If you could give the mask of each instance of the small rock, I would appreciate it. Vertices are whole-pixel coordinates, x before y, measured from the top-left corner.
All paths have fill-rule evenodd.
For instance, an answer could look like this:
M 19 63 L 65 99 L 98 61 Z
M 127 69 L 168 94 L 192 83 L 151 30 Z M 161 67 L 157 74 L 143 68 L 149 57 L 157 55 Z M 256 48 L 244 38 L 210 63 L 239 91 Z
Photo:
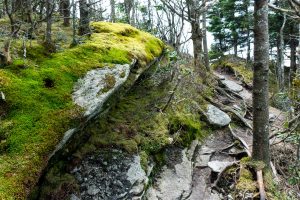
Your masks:
M 170 137 L 168 139 L 169 144 L 172 144 L 174 139 Z
M 70 200 L 82 200 L 74 194 L 72 194 L 70 198 Z
M 223 75 L 217 74 L 215 75 L 217 76 L 219 80 L 225 80 L 225 77 Z
M 0 93 L 0 102 L 3 101 L 7 100 L 6 99 L 4 94 L 1 90 Z
M 209 164 L 208 165 L 212 170 L 213 171 L 219 173 L 221 172 L 227 167 L 233 164 L 233 162 L 229 162 L 215 161 L 211 161 L 207 163 Z
M 242 86 L 238 84 L 233 81 L 225 79 L 225 80 L 220 81 L 230 90 L 234 92 L 240 92 L 244 89 L 243 88 Z
M 207 112 L 208 120 L 210 124 L 222 127 L 227 125 L 231 122 L 231 118 L 224 112 L 222 111 L 218 108 L 210 104 L 209 104 L 207 108 Z
M 90 186 L 89 185 L 87 192 L 88 194 L 92 196 L 98 194 L 100 191 L 101 190 L 94 185 Z
M 274 122 L 276 118 L 276 115 L 272 113 L 270 113 L 269 116 L 269 122 Z

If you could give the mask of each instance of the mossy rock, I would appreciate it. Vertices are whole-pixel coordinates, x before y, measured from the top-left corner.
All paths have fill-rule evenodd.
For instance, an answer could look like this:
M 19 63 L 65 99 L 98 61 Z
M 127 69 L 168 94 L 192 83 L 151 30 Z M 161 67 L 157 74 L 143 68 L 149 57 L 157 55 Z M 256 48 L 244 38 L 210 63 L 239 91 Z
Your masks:
M 13 64 L 0 70 L 0 87 L 6 96 L 7 105 L 9 109 L 4 118 L 1 118 L 0 126 L 11 121 L 13 125 L 10 129 L 1 130 L 5 136 L 5 148 L 1 148 L 0 161 L 0 199 L 24 199 L 38 179 L 47 162 L 47 156 L 52 152 L 67 130 L 77 125 L 82 117 L 81 109 L 73 104 L 71 95 L 75 82 L 92 69 L 108 66 L 112 67 L 116 64 L 130 64 L 133 59 L 137 59 L 140 72 L 144 70 L 151 61 L 162 54 L 164 47 L 163 42 L 148 33 L 140 31 L 126 24 L 115 24 L 104 22 L 94 22 L 90 24 L 96 32 L 81 44 L 69 49 L 69 44 L 64 46 L 60 52 L 49 54 L 38 39 L 26 44 L 28 59 L 23 61 L 21 49 L 22 39 L 13 40 L 12 49 L 14 60 Z M 59 28 L 55 23 L 53 27 L 54 34 L 63 29 L 68 39 L 72 38 L 72 30 L 67 28 Z M 106 87 L 112 87 L 114 81 L 108 78 Z M 88 149 L 94 149 L 91 145 Z
M 239 192 L 250 192 L 255 193 L 257 189 L 256 183 L 251 172 L 247 169 L 245 168 L 241 168 L 240 171 L 240 175 L 237 183 L 236 188 Z

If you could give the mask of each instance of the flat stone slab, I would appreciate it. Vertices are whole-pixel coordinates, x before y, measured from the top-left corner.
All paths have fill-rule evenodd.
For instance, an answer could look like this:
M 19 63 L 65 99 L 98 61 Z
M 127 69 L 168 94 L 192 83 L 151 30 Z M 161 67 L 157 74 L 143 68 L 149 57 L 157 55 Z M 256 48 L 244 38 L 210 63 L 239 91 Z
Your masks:
M 223 171 L 224 169 L 233 164 L 233 162 L 221 161 L 212 161 L 208 162 L 209 169 L 210 167 L 212 170 L 213 171 L 219 173 Z
M 243 87 L 235 82 L 227 79 L 223 80 L 220 81 L 230 90 L 234 92 L 241 92 L 243 89 Z
M 231 122 L 231 118 L 224 112 L 220 110 L 220 109 L 213 105 L 209 104 L 207 107 L 207 113 L 208 120 L 210 124 L 222 127 L 227 125 Z

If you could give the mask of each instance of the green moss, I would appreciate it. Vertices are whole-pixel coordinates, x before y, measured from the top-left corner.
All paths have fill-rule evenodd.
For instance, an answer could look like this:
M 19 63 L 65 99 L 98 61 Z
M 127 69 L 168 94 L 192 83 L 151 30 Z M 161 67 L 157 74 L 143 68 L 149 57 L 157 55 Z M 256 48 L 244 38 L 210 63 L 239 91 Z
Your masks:
M 75 179 L 71 174 L 66 174 L 68 173 L 61 174 L 61 169 L 59 164 L 58 163 L 57 167 L 53 167 L 47 174 L 45 178 L 45 180 L 47 184 L 46 186 L 42 188 L 40 196 L 39 200 L 40 199 L 45 199 L 45 200 L 50 198 L 53 199 L 66 199 L 73 193 L 74 193 L 79 190 L 79 185 L 78 187 L 77 182 Z
M 149 159 L 148 155 L 145 151 L 141 151 L 139 154 L 141 159 L 141 165 L 144 171 L 147 172 L 148 168 L 148 159 Z
M 202 124 L 201 124 L 200 120 L 200 116 L 195 114 L 188 114 L 176 112 L 171 118 L 170 121 L 170 127 L 171 131 L 175 132 L 177 131 L 181 131 L 183 132 L 178 139 L 178 142 L 184 146 L 187 147 L 191 142 L 192 141 L 196 139 L 200 139 L 204 138 L 207 134 L 207 132 L 203 130 Z
M 238 191 L 242 191 L 244 192 L 246 191 L 255 193 L 257 189 L 256 184 L 256 183 L 252 176 L 251 172 L 247 169 L 243 167 L 242 169 L 241 167 L 239 179 L 237 183 L 236 188 Z
M 115 25 L 120 32 L 117 33 L 112 30 L 92 34 L 91 39 L 73 48 L 68 48 L 69 45 L 61 45 L 66 50 L 53 54 L 48 54 L 45 49 L 37 39 L 30 42 L 26 43 L 27 51 L 27 58 L 25 61 L 22 57 L 23 52 L 21 51 L 22 41 L 18 40 L 13 41 L 12 46 L 12 52 L 18 52 L 13 55 L 15 63 L 0 70 L 0 88 L 6 95 L 9 111 L 4 119 L 1 119 L 1 135 L 5 135 L 5 147 L 0 155 L 0 199 L 24 199 L 30 189 L 36 182 L 41 170 L 45 164 L 45 159 L 62 137 L 64 132 L 75 125 L 81 117 L 81 109 L 74 105 L 72 101 L 71 95 L 74 83 L 89 70 L 107 65 L 112 66 L 116 63 L 122 64 L 129 63 L 134 59 L 139 59 L 140 67 L 142 68 L 155 57 L 162 53 L 164 44 L 158 39 L 147 33 L 142 32 L 123 24 L 113 24 L 102 22 L 96 22 L 92 25 L 102 25 L 113 28 Z M 53 80 L 53 87 L 45 87 L 45 79 Z M 72 33 L 66 27 L 67 40 L 69 41 Z M 9 128 L 3 128 L 2 124 L 8 123 L 14 124 Z M 107 84 L 109 88 L 114 84 L 111 78 Z M 124 148 L 133 144 L 133 142 L 129 144 L 123 141 Z M 95 148 L 89 145 L 85 151 L 90 151 Z M 62 30 L 54 27 L 54 32 L 57 33 Z M 143 38 L 147 42 L 142 42 Z M 126 30 L 133 29 L 134 31 Z

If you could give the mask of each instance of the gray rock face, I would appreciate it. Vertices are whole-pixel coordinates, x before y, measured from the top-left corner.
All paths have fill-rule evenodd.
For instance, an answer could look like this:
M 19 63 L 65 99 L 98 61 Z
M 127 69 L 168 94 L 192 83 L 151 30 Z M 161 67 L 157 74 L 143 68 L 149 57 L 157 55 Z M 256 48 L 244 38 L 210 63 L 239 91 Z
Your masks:
M 210 104 L 207 107 L 207 113 L 208 120 L 210 124 L 222 127 L 227 125 L 231 122 L 231 118 L 224 112 L 222 111 L 218 108 Z
M 93 199 L 140 199 L 144 192 L 149 179 L 140 164 L 140 157 L 135 155 L 129 155 L 119 150 L 101 150 L 93 155 L 89 156 L 83 160 L 80 166 L 75 167 L 72 171 L 80 186 L 80 199 L 92 200 Z
M 146 198 L 150 200 L 162 199 L 166 200 L 181 199 L 186 199 L 190 195 L 192 187 L 191 182 L 192 184 L 193 165 L 191 159 L 190 153 L 194 151 L 194 149 L 187 149 L 171 148 L 166 150 L 168 156 L 167 161 L 167 165 L 163 167 L 162 171 L 159 176 L 160 177 L 155 180 L 155 184 L 147 190 Z
M 113 67 L 106 67 L 89 71 L 83 78 L 79 79 L 74 88 L 73 96 L 73 100 L 76 104 L 85 109 L 85 116 L 89 115 L 99 107 L 101 107 L 110 95 L 114 93 L 114 91 L 126 81 L 129 75 L 130 69 L 130 64 L 120 65 L 118 64 Z
M 211 161 L 207 163 L 209 164 L 208 165 L 212 170 L 213 172 L 217 172 L 219 173 L 223 171 L 227 167 L 233 164 L 233 162 L 219 161 Z
M 244 89 L 243 88 L 242 86 L 238 84 L 233 81 L 226 79 L 222 80 L 221 79 L 222 84 L 226 85 L 224 86 L 226 87 L 230 90 L 234 92 L 240 92 Z

